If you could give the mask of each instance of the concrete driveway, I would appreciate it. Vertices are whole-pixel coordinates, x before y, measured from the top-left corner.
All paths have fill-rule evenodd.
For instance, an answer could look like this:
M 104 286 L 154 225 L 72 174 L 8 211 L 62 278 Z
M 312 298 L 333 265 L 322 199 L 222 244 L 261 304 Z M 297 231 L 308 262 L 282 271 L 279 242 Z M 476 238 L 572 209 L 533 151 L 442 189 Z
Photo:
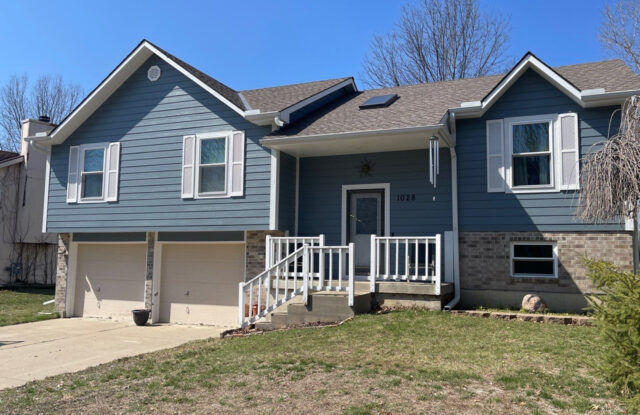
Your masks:
M 73 372 L 125 357 L 177 346 L 192 340 L 217 337 L 225 328 L 205 326 L 158 325 L 139 327 L 127 323 L 104 320 L 72 318 L 51 320 L 10 326 L 0 327 L 0 389 L 19 386 L 33 380 L 68 372 Z

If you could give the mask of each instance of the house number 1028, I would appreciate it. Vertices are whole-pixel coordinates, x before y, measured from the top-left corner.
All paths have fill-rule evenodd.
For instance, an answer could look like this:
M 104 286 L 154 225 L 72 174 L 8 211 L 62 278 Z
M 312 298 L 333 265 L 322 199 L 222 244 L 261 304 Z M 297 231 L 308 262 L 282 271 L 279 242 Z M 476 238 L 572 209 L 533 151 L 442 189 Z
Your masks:
M 415 201 L 416 198 L 415 194 L 411 193 L 412 194 L 398 194 L 397 197 L 397 201 L 404 202 Z

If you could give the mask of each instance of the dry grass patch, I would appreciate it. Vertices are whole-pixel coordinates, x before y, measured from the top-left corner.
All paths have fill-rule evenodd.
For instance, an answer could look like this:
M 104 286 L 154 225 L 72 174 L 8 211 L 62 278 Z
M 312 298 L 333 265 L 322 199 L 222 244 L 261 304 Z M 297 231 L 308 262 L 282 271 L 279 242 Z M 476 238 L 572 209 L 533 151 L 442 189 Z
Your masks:
M 195 413 L 248 414 L 305 413 L 362 415 L 402 413 L 423 414 L 562 414 L 619 412 L 618 405 L 606 384 L 591 373 L 590 364 L 594 351 L 600 347 L 595 330 L 589 327 L 574 327 L 485 319 L 412 310 L 377 315 L 363 315 L 339 327 L 300 329 L 242 338 L 201 340 L 173 349 L 122 360 L 73 374 L 53 377 L 0 393 L 0 410 L 9 413 Z

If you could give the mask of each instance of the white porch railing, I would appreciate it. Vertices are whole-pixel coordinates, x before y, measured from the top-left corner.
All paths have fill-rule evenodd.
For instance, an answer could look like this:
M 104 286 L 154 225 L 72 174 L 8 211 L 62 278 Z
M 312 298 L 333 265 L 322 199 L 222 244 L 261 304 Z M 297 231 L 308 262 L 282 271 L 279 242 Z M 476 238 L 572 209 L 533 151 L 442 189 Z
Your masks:
M 268 235 L 266 236 L 265 253 L 265 269 L 267 269 L 287 256 L 294 251 L 306 244 L 312 247 L 325 245 L 325 236 L 321 235 L 312 237 L 273 237 Z
M 436 295 L 440 295 L 441 275 L 441 234 L 435 236 L 417 237 L 408 236 L 394 237 L 371 235 L 370 291 L 375 292 L 375 281 L 425 281 L 434 283 Z
M 301 246 L 273 264 L 260 274 L 248 281 L 239 284 L 239 325 L 243 327 L 254 323 L 297 295 L 302 295 L 304 303 L 308 304 L 308 295 L 310 291 L 331 290 L 348 292 L 348 305 L 353 307 L 355 286 L 354 243 L 347 246 L 313 246 L 304 241 Z M 285 239 L 303 239 L 301 238 L 281 238 Z M 325 238 L 321 237 L 322 243 Z

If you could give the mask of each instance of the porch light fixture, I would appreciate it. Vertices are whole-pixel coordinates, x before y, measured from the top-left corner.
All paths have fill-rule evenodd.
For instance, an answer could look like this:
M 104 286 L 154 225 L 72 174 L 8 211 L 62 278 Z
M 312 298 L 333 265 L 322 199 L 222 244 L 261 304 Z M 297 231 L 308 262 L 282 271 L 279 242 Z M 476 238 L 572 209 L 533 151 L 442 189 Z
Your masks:
M 439 173 L 439 140 L 437 136 L 432 136 L 429 140 L 429 180 L 432 185 L 433 183 L 434 189 L 436 186 L 436 178 Z

